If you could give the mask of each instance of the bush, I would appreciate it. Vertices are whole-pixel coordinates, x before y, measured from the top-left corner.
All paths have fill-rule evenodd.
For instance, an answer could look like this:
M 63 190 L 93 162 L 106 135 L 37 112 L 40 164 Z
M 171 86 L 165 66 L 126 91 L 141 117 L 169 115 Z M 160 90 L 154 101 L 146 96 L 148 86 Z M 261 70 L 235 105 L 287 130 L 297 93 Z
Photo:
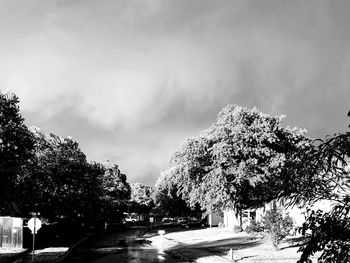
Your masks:
M 249 225 L 245 228 L 245 231 L 249 234 L 255 233 L 259 233 L 264 231 L 264 227 L 262 223 L 260 222 L 251 221 Z
M 271 210 L 266 211 L 266 212 L 263 218 L 263 224 L 265 229 L 270 233 L 272 240 L 274 246 L 277 247 L 282 240 L 286 237 L 293 228 L 293 220 L 289 215 L 283 216 L 282 212 L 274 206 Z
M 234 232 L 237 233 L 244 231 L 243 230 L 241 226 L 237 225 L 235 225 L 233 229 Z

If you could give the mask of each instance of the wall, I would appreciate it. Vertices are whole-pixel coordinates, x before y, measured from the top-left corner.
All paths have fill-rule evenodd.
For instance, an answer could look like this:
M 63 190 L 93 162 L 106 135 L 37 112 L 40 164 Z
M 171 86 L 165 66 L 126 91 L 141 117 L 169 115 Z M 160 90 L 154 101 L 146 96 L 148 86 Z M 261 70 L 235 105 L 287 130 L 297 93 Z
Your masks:
M 224 218 L 221 216 L 219 216 L 214 213 L 210 213 L 209 215 L 208 213 L 208 222 L 209 226 L 217 226 L 221 223 L 224 223 Z

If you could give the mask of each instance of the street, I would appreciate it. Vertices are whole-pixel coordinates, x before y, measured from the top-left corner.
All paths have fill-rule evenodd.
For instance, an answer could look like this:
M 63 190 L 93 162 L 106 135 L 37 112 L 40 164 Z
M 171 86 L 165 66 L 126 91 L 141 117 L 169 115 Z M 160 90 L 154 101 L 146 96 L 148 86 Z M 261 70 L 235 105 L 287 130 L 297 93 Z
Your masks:
M 186 262 L 181 259 L 173 257 L 154 247 L 147 242 L 144 238 L 140 237 L 145 229 L 142 227 L 133 227 L 129 228 L 121 229 L 118 231 L 104 235 L 91 242 L 83 249 L 79 251 L 80 252 L 68 261 L 71 262 L 82 262 L 97 263 L 119 262 L 121 263 L 132 262 L 136 263 L 141 262 L 145 263 L 150 262 Z

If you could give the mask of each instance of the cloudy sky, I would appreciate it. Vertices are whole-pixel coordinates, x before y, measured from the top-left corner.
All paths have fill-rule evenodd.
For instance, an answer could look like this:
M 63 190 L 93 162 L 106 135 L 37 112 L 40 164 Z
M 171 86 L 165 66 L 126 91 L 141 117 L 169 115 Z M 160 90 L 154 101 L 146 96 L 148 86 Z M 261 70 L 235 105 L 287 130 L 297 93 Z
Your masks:
M 161 170 L 165 168 L 170 156 L 186 138 L 194 136 L 214 122 L 217 114 L 228 103 L 251 107 L 256 105 L 261 111 L 273 114 L 285 114 L 284 124 L 308 129 L 310 137 L 320 137 L 346 130 L 348 121 L 346 114 L 350 108 L 350 1 L 246 1 L 130 0 L 126 1 L 48 0 L 0 0 L 0 89 L 14 91 L 20 98 L 21 111 L 28 125 L 38 126 L 48 133 L 54 133 L 61 136 L 71 136 L 78 141 L 89 160 L 100 161 L 108 160 L 116 162 L 127 175 L 130 182 L 140 182 L 153 185 Z

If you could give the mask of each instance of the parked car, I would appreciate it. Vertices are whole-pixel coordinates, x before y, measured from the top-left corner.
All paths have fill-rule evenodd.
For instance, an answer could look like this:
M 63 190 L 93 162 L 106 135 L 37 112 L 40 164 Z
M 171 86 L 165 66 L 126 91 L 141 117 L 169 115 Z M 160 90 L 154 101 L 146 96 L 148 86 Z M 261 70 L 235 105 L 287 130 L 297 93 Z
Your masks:
M 175 219 L 170 217 L 166 217 L 162 219 L 162 222 L 165 223 L 170 223 L 175 222 Z
M 133 217 L 126 217 L 124 220 L 125 224 L 127 222 L 131 222 L 132 223 L 137 222 L 137 219 Z
M 206 220 L 204 219 L 200 220 L 202 219 L 192 218 L 187 218 L 189 219 L 185 220 L 181 223 L 180 222 L 181 227 L 186 228 L 197 227 L 206 226 Z
M 182 224 L 186 223 L 188 220 L 186 217 L 180 217 L 177 219 L 177 223 L 181 225 Z

